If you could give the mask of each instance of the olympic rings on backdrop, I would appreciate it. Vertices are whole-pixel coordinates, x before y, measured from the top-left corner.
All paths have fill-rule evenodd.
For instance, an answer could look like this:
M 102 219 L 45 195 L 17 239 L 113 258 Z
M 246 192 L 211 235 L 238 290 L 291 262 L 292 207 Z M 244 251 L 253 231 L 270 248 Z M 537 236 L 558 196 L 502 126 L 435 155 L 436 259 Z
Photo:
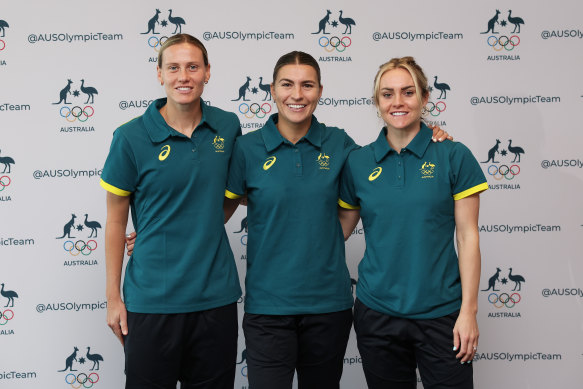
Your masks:
M 153 48 L 156 52 L 159 52 L 160 48 L 168 38 L 167 36 L 163 36 L 159 38 L 155 36 L 152 36 L 148 38 L 148 45 Z
M 242 376 L 247 377 L 247 365 L 246 365 L 241 368 L 241 372 Z
M 521 301 L 521 297 L 519 293 L 512 293 L 512 295 L 508 295 L 507 293 L 502 293 L 499 295 L 496 293 L 490 293 L 488 296 L 488 301 L 497 308 L 502 308 L 500 307 L 506 306 L 507 308 L 511 308 Z
M 434 117 L 439 116 L 441 112 L 445 111 L 446 107 L 446 103 L 443 101 L 438 101 L 437 103 L 429 102 L 426 104 L 425 109 L 428 112 Z
M 4 50 L 6 46 L 6 45 L 5 41 L 4 41 L 0 39 L 0 51 Z
M 0 192 L 4 190 L 5 188 L 11 184 L 11 180 L 9 176 L 5 175 L 0 177 Z
M 500 51 L 504 49 L 511 52 L 514 48 L 520 44 L 520 39 L 518 35 L 514 35 L 509 38 L 507 36 L 503 35 L 497 38 L 496 36 L 492 35 L 487 38 L 487 42 L 489 46 L 493 47 L 494 51 Z
M 324 48 L 327 52 L 331 52 L 335 50 L 339 52 L 345 51 L 347 47 L 351 46 L 352 42 L 350 36 L 345 36 L 341 38 L 334 36 L 330 38 L 323 36 L 318 39 L 319 45 Z
M 74 243 L 70 240 L 64 242 L 63 246 L 64 250 L 69 252 L 72 256 L 76 256 L 80 253 L 86 256 L 90 255 L 97 247 L 97 242 L 92 239 L 86 243 L 82 240 L 79 240 Z M 75 249 L 75 252 L 72 250 Z
M 495 180 L 501 180 L 504 176 L 507 180 L 511 180 L 520 173 L 520 166 L 515 164 L 510 166 L 504 164 L 499 166 L 493 165 L 488 166 L 488 174 L 492 175 Z
M 94 107 L 87 105 L 83 109 L 79 106 L 75 106 L 72 108 L 65 106 L 61 107 L 59 112 L 61 116 L 67 119 L 67 121 L 72 122 L 76 121 L 77 119 L 81 122 L 87 121 L 89 117 L 93 116 L 94 112 Z
M 85 388 L 90 388 L 99 381 L 99 374 L 93 372 L 88 375 L 85 373 L 80 373 L 77 375 L 70 373 L 65 376 L 65 382 L 71 385 L 74 389 Z M 79 384 L 78 386 L 74 386 L 75 382 Z
M 239 112 L 249 119 L 253 118 L 255 116 L 260 119 L 264 117 L 271 112 L 272 108 L 270 103 L 265 102 L 261 106 L 257 103 L 252 103 L 250 106 L 246 103 L 241 103 L 239 106 Z
M 241 236 L 240 240 L 242 244 L 242 245 L 247 246 L 247 234 L 245 234 Z
M 3 311 L 0 311 L 0 326 L 3 325 L 8 324 L 6 323 L 14 318 L 14 313 L 11 309 L 7 309 Z

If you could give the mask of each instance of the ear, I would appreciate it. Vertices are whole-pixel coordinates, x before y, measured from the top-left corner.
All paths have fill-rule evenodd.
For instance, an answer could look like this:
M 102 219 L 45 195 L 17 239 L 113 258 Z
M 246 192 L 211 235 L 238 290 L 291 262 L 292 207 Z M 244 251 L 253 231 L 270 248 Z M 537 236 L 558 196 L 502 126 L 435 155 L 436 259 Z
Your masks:
M 320 85 L 319 90 L 320 88 L 319 93 L 318 99 L 319 101 L 321 97 L 323 92 L 323 85 Z
M 429 98 L 430 95 L 428 91 L 423 97 L 422 100 L 423 107 L 425 107 L 427 105 Z
M 206 67 L 206 71 L 205 84 L 208 83 L 209 80 L 211 76 L 211 72 L 210 71 L 211 67 L 210 62 Z
M 270 89 L 272 97 L 275 103 L 275 97 L 273 96 L 277 95 L 275 93 L 275 87 L 274 83 L 271 83 L 270 85 Z
M 159 81 L 161 84 L 162 85 L 163 85 L 163 81 L 161 73 L 161 70 L 159 66 L 156 67 L 157 73 L 157 77 Z

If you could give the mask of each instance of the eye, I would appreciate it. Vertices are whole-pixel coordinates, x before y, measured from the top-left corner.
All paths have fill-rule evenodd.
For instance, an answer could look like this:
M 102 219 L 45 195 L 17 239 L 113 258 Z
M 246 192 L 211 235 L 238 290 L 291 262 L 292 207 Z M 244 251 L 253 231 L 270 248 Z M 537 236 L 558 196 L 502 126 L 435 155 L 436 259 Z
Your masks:
M 176 71 L 178 69 L 177 66 L 173 65 L 171 65 L 167 68 L 171 71 Z
M 194 71 L 198 69 L 198 66 L 196 65 L 190 65 L 189 68 L 189 70 Z
M 385 98 L 389 98 L 393 95 L 387 92 L 386 92 L 381 95 Z
M 405 93 L 405 95 L 411 97 L 409 96 L 414 96 L 415 92 L 411 90 L 407 90 Z

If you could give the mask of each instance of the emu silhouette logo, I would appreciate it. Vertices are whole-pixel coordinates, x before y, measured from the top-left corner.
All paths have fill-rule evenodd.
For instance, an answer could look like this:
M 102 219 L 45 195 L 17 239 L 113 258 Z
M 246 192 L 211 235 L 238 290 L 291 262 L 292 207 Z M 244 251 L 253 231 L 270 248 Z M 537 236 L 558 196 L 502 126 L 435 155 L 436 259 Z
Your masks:
M 376 167 L 370 175 L 369 175 L 368 179 L 369 181 L 373 181 L 377 179 L 380 175 L 382 172 L 382 167 Z
M 266 171 L 272 167 L 272 165 L 276 162 L 276 158 L 275 156 L 271 156 L 267 158 L 265 163 L 263 165 L 263 169 Z
M 158 158 L 161 161 L 163 161 L 169 156 L 171 148 L 170 145 L 167 145 L 163 146 Z
M 8 299 L 8 300 L 7 304 L 3 307 L 14 307 L 14 298 L 19 298 L 18 294 L 14 291 L 10 290 L 5 290 L 4 288 L 5 284 L 3 282 L 1 285 L 0 295 Z M 0 319 L 2 319 L 2 315 L 0 315 Z M 8 319 L 5 316 L 4 319 Z
M 0 157 L 0 164 L 2 164 L 4 165 L 4 169 L 2 173 L 10 173 L 11 171 L 11 164 L 15 164 L 15 162 L 13 158 L 6 156 L 4 157 Z
M 0 30 L 2 34 L 0 37 L 5 37 L 5 28 L 9 27 L 8 23 L 4 20 L 0 20 Z

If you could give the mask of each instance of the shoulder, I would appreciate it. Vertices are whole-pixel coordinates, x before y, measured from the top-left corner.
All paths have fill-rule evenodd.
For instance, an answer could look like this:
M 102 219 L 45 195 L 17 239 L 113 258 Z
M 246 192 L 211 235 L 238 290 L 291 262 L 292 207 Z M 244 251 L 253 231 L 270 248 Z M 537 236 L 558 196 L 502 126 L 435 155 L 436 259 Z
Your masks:
M 234 128 L 239 129 L 240 123 L 238 116 L 232 112 L 226 111 L 220 108 L 208 105 L 205 105 L 205 110 L 208 110 L 209 119 L 211 119 L 212 124 L 218 126 L 218 129 L 227 128 Z
M 146 135 L 146 129 L 144 123 L 145 118 L 143 114 L 140 116 L 136 117 L 125 123 L 119 126 L 114 132 L 114 136 L 119 136 L 127 138 L 131 137 L 144 136 Z

